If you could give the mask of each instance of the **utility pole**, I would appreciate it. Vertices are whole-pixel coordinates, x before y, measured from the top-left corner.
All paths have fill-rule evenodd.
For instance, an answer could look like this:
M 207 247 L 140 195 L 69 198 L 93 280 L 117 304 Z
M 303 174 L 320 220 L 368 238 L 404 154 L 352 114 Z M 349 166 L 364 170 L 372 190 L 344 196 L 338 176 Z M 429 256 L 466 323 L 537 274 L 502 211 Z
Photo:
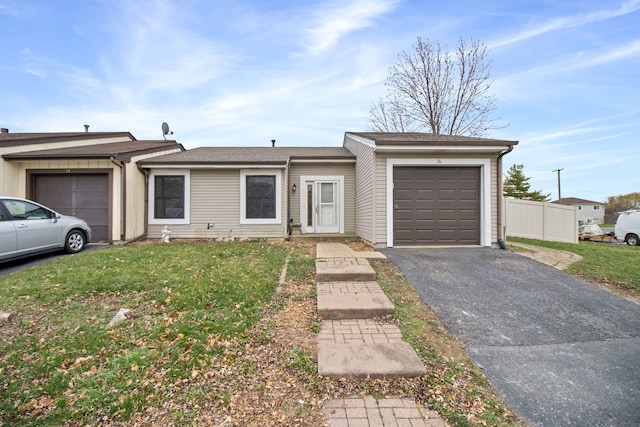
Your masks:
M 553 172 L 557 172 L 558 192 L 558 200 L 562 199 L 561 198 L 561 186 L 560 173 L 563 169 L 564 168 L 560 168 L 552 171 Z

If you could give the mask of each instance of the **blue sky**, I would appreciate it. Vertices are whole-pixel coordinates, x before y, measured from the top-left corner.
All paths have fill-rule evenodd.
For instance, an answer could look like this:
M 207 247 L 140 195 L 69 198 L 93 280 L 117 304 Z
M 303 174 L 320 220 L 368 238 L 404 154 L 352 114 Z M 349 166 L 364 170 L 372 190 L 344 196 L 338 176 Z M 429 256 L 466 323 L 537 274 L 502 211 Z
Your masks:
M 386 73 L 401 51 L 411 49 L 418 36 L 455 47 L 459 37 L 477 39 L 489 46 L 495 80 L 491 91 L 498 99 L 496 114 L 507 127 L 491 132 L 488 137 L 521 141 L 505 159 L 505 170 L 512 164 L 522 164 L 534 190 L 539 189 L 557 199 L 557 169 L 561 167 L 562 196 L 604 201 L 608 196 L 640 191 L 640 0 L 484 0 L 429 1 L 425 0 L 201 0 L 0 0 L 0 126 L 17 132 L 82 131 L 87 123 L 92 131 L 129 131 L 139 139 L 162 139 L 161 122 L 168 122 L 174 138 L 188 148 L 203 146 L 268 146 L 273 138 L 279 146 L 340 146 L 345 131 L 364 131 L 371 102 L 384 94 Z

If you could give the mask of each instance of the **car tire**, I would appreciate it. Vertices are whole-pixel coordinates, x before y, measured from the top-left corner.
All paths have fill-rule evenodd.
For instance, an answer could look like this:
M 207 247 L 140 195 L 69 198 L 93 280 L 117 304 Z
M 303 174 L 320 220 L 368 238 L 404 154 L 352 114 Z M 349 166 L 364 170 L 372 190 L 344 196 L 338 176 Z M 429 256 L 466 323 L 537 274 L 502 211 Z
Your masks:
M 631 234 L 627 236 L 626 241 L 628 245 L 633 246 L 640 246 L 640 240 L 637 235 L 633 234 Z
M 65 241 L 65 251 L 68 253 L 77 253 L 81 251 L 85 248 L 86 244 L 86 236 L 82 231 L 78 230 L 71 230 L 67 235 Z

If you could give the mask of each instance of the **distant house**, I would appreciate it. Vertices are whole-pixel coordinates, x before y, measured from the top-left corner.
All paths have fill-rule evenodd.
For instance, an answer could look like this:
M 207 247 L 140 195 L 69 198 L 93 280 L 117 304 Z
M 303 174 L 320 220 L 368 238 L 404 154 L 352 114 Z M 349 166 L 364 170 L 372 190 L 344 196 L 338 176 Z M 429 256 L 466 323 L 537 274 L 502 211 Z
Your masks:
M 3 127 L 0 132 L 0 195 L 30 198 L 64 214 L 77 216 L 86 220 L 92 228 L 94 241 L 114 241 L 134 239 L 146 235 L 146 175 L 138 168 L 137 161 L 150 157 L 185 150 L 177 141 L 158 140 L 150 141 L 138 140 L 128 132 L 25 133 L 12 133 Z
M 204 147 L 141 160 L 138 164 L 149 173 L 149 198 L 148 237 L 159 238 L 163 226 L 169 226 L 173 237 L 191 238 L 236 237 L 287 237 L 291 234 L 324 235 L 356 235 L 375 246 L 444 245 L 476 245 L 491 246 L 500 240 L 501 160 L 518 142 L 491 139 L 417 133 L 366 133 L 346 132 L 342 147 Z
M 591 221 L 595 224 L 604 224 L 605 209 L 605 205 L 604 203 L 588 200 L 570 197 L 568 198 L 564 198 L 551 202 L 553 203 L 577 207 L 579 222 L 586 223 Z

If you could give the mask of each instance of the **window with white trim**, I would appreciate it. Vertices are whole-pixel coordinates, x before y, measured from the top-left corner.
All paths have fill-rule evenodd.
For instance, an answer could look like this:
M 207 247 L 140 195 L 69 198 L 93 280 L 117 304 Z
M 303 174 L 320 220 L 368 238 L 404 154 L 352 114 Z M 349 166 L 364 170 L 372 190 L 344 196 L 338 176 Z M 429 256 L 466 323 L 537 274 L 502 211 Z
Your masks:
M 281 170 L 241 170 L 241 224 L 279 224 L 281 220 Z
M 149 224 L 188 224 L 190 221 L 189 209 L 190 203 L 189 193 L 190 185 L 190 176 L 189 171 L 170 171 L 152 172 L 149 182 Z
M 594 211 L 599 211 L 601 208 L 601 206 L 599 205 L 594 205 L 593 208 Z

